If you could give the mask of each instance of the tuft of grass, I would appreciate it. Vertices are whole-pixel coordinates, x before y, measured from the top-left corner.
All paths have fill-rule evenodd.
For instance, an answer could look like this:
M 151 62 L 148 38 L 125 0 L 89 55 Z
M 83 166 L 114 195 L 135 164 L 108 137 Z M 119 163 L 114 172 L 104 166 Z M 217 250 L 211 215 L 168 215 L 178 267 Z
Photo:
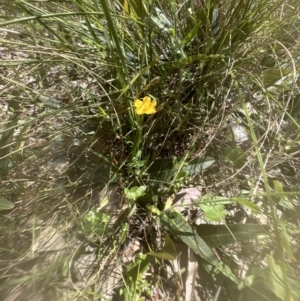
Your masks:
M 299 90 L 299 22 L 297 1 L 252 0 L 224 1 L 131 1 L 83 0 L 33 2 L 24 0 L 4 1 L 0 4 L 0 160 L 1 257 L 3 261 L 0 291 L 4 298 L 37 299 L 148 300 L 156 299 L 175 300 L 240 300 L 299 300 L 299 279 L 297 250 L 299 215 L 299 116 L 298 112 Z M 134 104 L 136 99 L 155 99 L 155 114 L 139 114 Z

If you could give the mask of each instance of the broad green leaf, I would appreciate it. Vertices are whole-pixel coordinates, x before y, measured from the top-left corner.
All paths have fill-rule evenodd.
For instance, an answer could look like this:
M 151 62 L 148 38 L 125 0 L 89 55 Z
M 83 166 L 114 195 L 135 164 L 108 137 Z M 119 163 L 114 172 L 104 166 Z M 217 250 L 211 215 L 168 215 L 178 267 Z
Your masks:
M 255 238 L 260 235 L 266 235 L 269 226 L 263 226 L 255 224 L 237 224 L 219 225 L 215 225 L 203 224 L 196 227 L 196 230 L 199 236 L 206 242 L 209 247 L 214 247 L 226 245 Z
M 253 212 L 256 213 L 261 213 L 261 208 L 257 205 L 250 201 L 241 197 L 233 197 L 232 200 L 248 208 Z
M 235 275 L 234 275 L 229 267 L 218 261 L 214 254 L 210 248 L 206 243 L 192 228 L 189 224 L 180 213 L 172 208 L 172 209 L 162 213 L 160 217 L 162 224 L 174 235 L 178 237 L 197 254 L 214 266 L 222 273 L 228 277 L 237 284 L 241 283 Z
M 152 256 L 160 258 L 166 260 L 175 260 L 177 256 L 177 253 L 174 245 L 172 241 L 168 235 L 166 235 L 165 238 L 165 243 L 163 248 L 161 251 L 153 252 L 148 252 L 147 254 Z
M 183 158 L 178 158 L 174 157 L 173 159 L 158 159 L 154 161 L 148 169 L 147 172 L 149 175 L 150 179 L 157 180 L 161 180 L 168 181 L 172 180 L 178 168 L 178 162 Z M 196 157 L 190 161 L 185 163 L 180 172 L 186 173 L 189 177 L 194 175 L 199 174 L 204 170 L 214 164 L 215 159 L 208 157 L 202 158 L 204 157 Z
M 165 205 L 164 209 L 165 211 L 169 209 L 171 206 L 173 202 L 172 198 L 169 197 L 166 202 Z
M 129 188 L 131 189 L 125 188 L 124 192 L 127 199 L 128 198 L 130 200 L 136 201 L 138 198 L 144 195 L 147 188 L 147 186 L 138 186 L 140 187 L 134 186 L 136 187 Z
M 181 214 L 173 209 L 170 209 L 159 216 L 164 226 L 166 226 L 170 232 L 174 235 L 178 236 L 182 241 L 192 248 L 194 252 L 216 267 L 220 265 L 214 254 L 208 246 L 203 239 L 196 234 L 188 223 Z
M 186 172 L 188 176 L 191 176 L 199 174 L 204 170 L 208 168 L 214 164 L 216 160 L 210 157 L 196 157 L 191 160 L 192 161 L 187 162 L 185 166 L 183 166 L 182 171 Z
M 227 213 L 225 209 L 224 209 L 222 205 L 214 205 L 204 204 L 200 204 L 201 211 L 202 210 L 203 210 L 205 219 L 209 222 L 212 221 L 218 222 L 222 221 L 225 217 Z
M 264 87 L 267 88 L 274 85 L 277 82 L 283 78 L 291 73 L 293 71 L 290 69 L 283 69 L 271 68 L 263 71 L 262 78 Z
M 14 203 L 11 202 L 4 198 L 0 198 L 0 210 L 8 210 L 14 208 Z

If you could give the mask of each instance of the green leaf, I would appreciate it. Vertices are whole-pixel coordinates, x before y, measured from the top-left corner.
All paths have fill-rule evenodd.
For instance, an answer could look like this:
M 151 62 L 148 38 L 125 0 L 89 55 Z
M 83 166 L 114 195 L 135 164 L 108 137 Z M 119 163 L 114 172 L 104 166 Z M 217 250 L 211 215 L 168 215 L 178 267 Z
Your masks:
M 188 176 L 191 176 L 199 174 L 204 170 L 208 168 L 214 164 L 216 160 L 210 157 L 196 157 L 191 160 L 192 161 L 187 162 L 185 166 L 183 166 L 182 171 L 186 172 Z
M 149 262 L 148 258 L 146 254 L 139 254 L 135 257 L 135 261 L 132 263 L 128 264 L 126 268 L 127 270 L 127 274 L 128 278 L 131 277 L 135 282 L 138 278 L 140 274 L 141 276 L 145 271 L 147 268 L 149 264 Z
M 241 147 L 227 147 L 222 153 L 222 157 L 223 157 L 225 162 L 233 162 L 235 168 L 240 168 L 245 164 L 247 160 L 247 156 L 245 152 L 245 151 L 242 150 Z
M 249 287 L 251 287 L 253 284 L 255 277 L 255 275 L 251 275 L 247 276 L 245 279 L 244 277 L 243 284 L 244 285 L 245 285 Z M 241 289 L 240 287 L 239 289 Z
M 280 194 L 280 199 L 279 203 L 282 207 L 293 210 L 295 209 L 293 204 L 292 203 L 288 198 L 288 197 L 284 195 L 283 185 L 278 180 L 274 180 L 273 182 L 274 186 L 274 190 L 278 193 Z
M 233 197 L 232 200 L 250 209 L 251 211 L 252 209 L 252 212 L 256 213 L 260 213 L 262 212 L 260 207 L 252 202 L 248 200 L 241 197 Z
M 279 222 L 281 226 L 280 237 L 281 244 L 283 248 L 289 257 L 291 259 L 295 261 L 296 261 L 296 259 L 293 254 L 291 248 L 290 240 L 291 240 L 290 236 L 288 234 L 286 227 L 286 221 L 282 219 L 280 219 Z
M 267 255 L 268 261 L 268 268 L 253 268 L 252 273 L 255 277 L 255 282 L 259 282 L 264 285 L 264 287 L 275 294 L 280 299 L 284 301 L 286 300 L 293 301 L 299 300 L 300 293 L 300 289 L 299 278 L 295 273 L 292 267 L 292 269 L 287 266 L 285 267 L 286 271 L 287 277 L 285 277 L 281 266 L 277 264 L 272 256 Z M 286 296 L 288 291 L 290 291 L 290 296 Z M 289 286 L 289 288 L 286 287 Z
M 180 213 L 176 211 L 172 208 L 160 216 L 160 218 L 164 226 L 166 226 L 170 232 L 174 235 L 178 236 L 182 241 L 192 248 L 195 253 L 199 255 L 207 261 L 213 265 L 217 267 L 219 263 L 214 254 L 208 246 L 203 239 L 196 234 L 188 223 Z
M 173 179 L 175 172 L 178 168 L 178 159 L 179 161 L 183 158 L 178 158 L 174 157 L 173 159 L 158 159 L 154 161 L 148 169 L 147 172 L 149 175 L 150 179 L 156 180 L 160 180 L 169 181 Z M 190 161 L 185 163 L 181 170 L 181 177 L 184 172 L 187 176 L 191 176 L 199 174 L 204 170 L 214 164 L 215 159 L 208 157 L 202 158 L 204 157 L 195 157 Z
M 221 196 L 212 195 L 208 194 L 203 196 L 202 195 L 200 202 L 202 204 L 209 204 L 222 205 L 226 205 L 234 203 L 232 202 L 234 201 L 230 198 Z
M 109 232 L 111 229 L 108 225 L 111 219 L 111 218 L 107 213 L 97 211 L 101 208 L 92 208 L 83 218 L 81 221 L 81 230 L 87 234 L 95 233 L 96 234 L 101 236 L 102 235 Z
M 271 255 L 267 255 L 269 267 L 268 280 L 269 280 L 267 285 L 271 286 L 271 291 L 273 291 L 276 295 L 276 296 L 282 300 L 286 300 L 287 289 L 284 284 L 284 274 L 280 266 L 276 264 L 274 259 Z
M 225 209 L 224 209 L 222 205 L 215 205 L 217 206 L 206 204 L 200 204 L 200 208 L 203 210 L 205 218 L 208 222 L 213 221 L 219 222 L 223 220 L 221 219 L 224 219 L 227 213 Z
M 6 210 L 13 209 L 14 207 L 14 203 L 11 202 L 4 198 L 0 198 L 0 210 Z
M 154 161 L 148 169 L 147 172 L 149 175 L 150 179 L 157 180 L 162 180 L 166 181 L 171 180 L 173 173 L 174 175 L 175 168 L 178 163 L 177 158 L 172 158 L 174 159 L 158 159 Z
M 125 243 L 126 239 L 128 236 L 129 225 L 126 221 L 126 223 L 122 223 L 121 228 L 120 226 L 120 230 L 119 241 L 120 245 L 123 245 Z
M 217 269 L 236 283 L 239 284 L 240 282 L 237 278 L 232 272 L 229 267 L 218 261 L 214 254 L 210 248 L 207 244 L 192 228 L 180 213 L 173 208 L 169 210 L 160 215 L 161 222 L 172 234 L 178 237 L 197 254 L 199 255 L 209 263 L 216 267 Z
M 109 202 L 109 199 L 107 195 L 106 195 L 100 203 L 100 205 L 99 210 L 103 209 Z
M 282 79 L 286 76 L 290 74 L 293 71 L 290 69 L 281 69 L 271 68 L 263 71 L 262 78 L 264 87 L 267 88 L 274 85 L 276 82 Z
M 172 205 L 173 201 L 171 197 L 169 197 L 166 202 L 164 208 L 165 211 L 169 209 Z
M 124 0 L 119 1 L 121 2 L 125 11 L 134 19 L 138 18 L 142 20 L 145 17 L 147 10 L 144 3 L 146 1 L 144 0 L 129 0 L 131 1 Z
M 177 253 L 174 245 L 172 241 L 168 235 L 165 235 L 165 243 L 163 248 L 161 251 L 153 252 L 149 252 L 146 254 L 153 256 L 166 260 L 175 260 L 177 256 Z
M 156 215 L 158 215 L 158 217 L 161 213 L 161 212 L 156 206 L 152 205 L 149 205 L 148 204 L 147 209 Z
M 266 226 L 263 226 L 255 224 L 237 224 L 219 225 L 215 225 L 203 224 L 196 227 L 196 230 L 199 236 L 206 242 L 209 247 L 214 247 L 226 245 L 255 238 L 260 235 L 265 235 L 270 227 Z
M 200 23 L 197 23 L 195 27 L 190 31 L 186 37 L 182 40 L 181 47 L 182 48 L 188 44 L 193 40 L 197 33 L 199 28 Z
M 136 201 L 138 198 L 144 195 L 147 188 L 147 186 L 138 186 L 140 187 L 135 186 L 135 187 L 130 188 L 132 189 L 125 188 L 124 192 L 127 199 L 128 198 L 130 200 Z

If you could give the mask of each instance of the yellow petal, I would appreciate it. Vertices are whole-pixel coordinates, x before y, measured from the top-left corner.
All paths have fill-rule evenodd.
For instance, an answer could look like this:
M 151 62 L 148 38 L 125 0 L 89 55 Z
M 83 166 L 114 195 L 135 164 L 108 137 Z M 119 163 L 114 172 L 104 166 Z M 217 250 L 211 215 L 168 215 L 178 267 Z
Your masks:
M 136 114 L 140 115 L 144 114 L 144 111 L 142 107 L 138 108 L 135 109 L 136 113 Z
M 148 96 L 145 96 L 142 101 L 138 99 L 137 98 L 134 102 L 135 110 L 138 115 L 147 114 L 152 114 L 156 112 L 155 105 L 156 107 L 156 100 L 150 100 L 152 99 Z
M 143 106 L 145 115 L 146 114 L 152 114 L 156 112 L 155 105 L 156 107 L 156 101 L 155 99 L 151 101 L 151 98 L 147 96 L 148 97 L 144 97 L 143 101 L 144 105 Z
M 151 104 L 151 98 L 148 96 L 147 96 L 143 98 L 143 103 L 147 106 Z
M 155 106 L 151 107 L 153 106 L 150 107 L 145 110 L 144 111 L 145 114 L 152 114 L 156 113 L 156 109 L 153 107 Z
M 134 104 L 135 107 L 138 108 L 142 106 L 143 105 L 143 101 L 142 101 L 139 99 L 135 99 Z

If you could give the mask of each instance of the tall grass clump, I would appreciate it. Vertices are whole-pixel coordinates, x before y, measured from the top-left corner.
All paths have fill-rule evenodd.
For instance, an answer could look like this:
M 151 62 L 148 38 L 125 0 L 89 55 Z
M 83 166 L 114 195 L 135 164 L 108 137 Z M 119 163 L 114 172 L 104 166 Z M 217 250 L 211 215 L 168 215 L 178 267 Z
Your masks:
M 252 0 L 197 1 L 89 0 L 48 1 L 4 0 L 0 3 L 0 151 L 1 268 L 0 294 L 6 300 L 148 300 L 272 300 L 295 301 L 300 298 L 298 241 L 299 237 L 299 103 L 299 9 L 296 1 Z

